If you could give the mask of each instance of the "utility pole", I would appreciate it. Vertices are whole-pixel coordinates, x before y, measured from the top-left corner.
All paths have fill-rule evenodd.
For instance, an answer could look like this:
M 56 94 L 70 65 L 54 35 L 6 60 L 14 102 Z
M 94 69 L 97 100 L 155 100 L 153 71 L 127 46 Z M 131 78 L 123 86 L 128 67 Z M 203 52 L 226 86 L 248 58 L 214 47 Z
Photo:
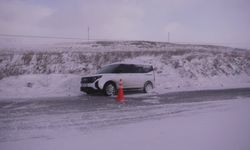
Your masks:
M 88 25 L 88 43 L 90 39 L 89 40 L 90 33 L 90 29 Z
M 170 41 L 170 32 L 168 32 L 168 44 Z
M 169 50 L 170 48 L 169 49 L 170 43 L 169 45 L 170 39 L 170 32 L 168 32 L 167 35 L 167 48 L 165 49 Z

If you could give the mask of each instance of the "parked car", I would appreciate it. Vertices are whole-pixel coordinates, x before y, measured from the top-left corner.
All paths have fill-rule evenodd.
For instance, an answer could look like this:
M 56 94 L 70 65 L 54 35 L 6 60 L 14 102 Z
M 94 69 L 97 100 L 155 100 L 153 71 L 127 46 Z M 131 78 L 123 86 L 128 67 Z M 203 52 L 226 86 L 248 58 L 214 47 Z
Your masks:
M 106 96 L 111 96 L 116 94 L 119 87 L 119 83 L 120 79 L 122 80 L 123 84 L 123 89 L 126 90 L 142 90 L 146 93 L 151 92 L 154 87 L 155 83 L 155 79 L 154 70 L 152 65 L 138 64 L 120 63 L 117 63 L 113 64 L 107 65 L 100 69 L 95 75 L 87 76 L 81 78 L 81 85 L 80 90 L 88 94 L 94 93 L 94 92 L 98 91 L 103 92 Z

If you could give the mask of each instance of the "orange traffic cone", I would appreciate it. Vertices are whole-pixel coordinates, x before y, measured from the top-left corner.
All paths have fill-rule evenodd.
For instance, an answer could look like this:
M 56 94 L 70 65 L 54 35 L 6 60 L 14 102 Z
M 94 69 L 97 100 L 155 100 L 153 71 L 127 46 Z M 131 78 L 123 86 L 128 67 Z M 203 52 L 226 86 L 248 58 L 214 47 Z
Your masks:
M 123 86 L 122 79 L 120 79 L 119 83 L 118 94 L 116 98 L 118 102 L 124 102 L 124 97 Z

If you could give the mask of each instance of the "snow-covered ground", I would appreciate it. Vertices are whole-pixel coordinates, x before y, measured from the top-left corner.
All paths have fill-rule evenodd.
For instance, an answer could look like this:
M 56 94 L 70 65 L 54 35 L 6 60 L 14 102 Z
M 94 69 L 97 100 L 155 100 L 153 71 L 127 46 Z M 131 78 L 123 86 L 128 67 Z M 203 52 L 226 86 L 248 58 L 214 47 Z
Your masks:
M 80 83 L 81 75 L 65 74 L 50 74 L 48 75 L 27 75 L 13 76 L 5 78 L 0 81 L 0 99 L 19 98 L 24 98 L 47 97 L 58 97 L 79 96 L 85 94 L 80 91 Z M 156 87 L 152 93 L 159 94 L 163 94 L 168 92 L 179 91 L 205 90 L 208 89 L 218 89 L 239 88 L 250 87 L 250 76 L 235 76 L 229 77 L 225 76 L 205 78 L 193 79 L 176 77 L 176 74 L 169 74 L 165 76 L 162 74 L 156 76 Z M 135 94 L 131 96 L 136 96 Z
M 250 98 L 238 98 L 238 99 L 223 101 L 176 104 L 161 105 L 152 111 L 155 114 L 163 112 L 170 112 L 159 119 L 154 119 L 122 125 L 111 126 L 97 130 L 92 130 L 88 132 L 82 132 L 78 130 L 64 129 L 59 133 L 52 130 L 46 133 L 54 136 L 57 138 L 49 138 L 35 137 L 31 139 L 23 139 L 11 141 L 0 142 L 1 149 L 16 150 L 53 150 L 57 149 L 64 150 L 80 150 L 84 149 L 93 150 L 116 150 L 114 149 L 125 150 L 137 149 L 150 150 L 154 149 L 161 150 L 169 149 L 174 150 L 184 150 L 188 149 L 197 150 L 250 150 L 250 119 L 249 115 L 250 111 Z M 170 110 L 185 110 L 172 114 Z M 137 114 L 144 113 L 139 111 Z
M 45 45 L 38 47 L 33 47 L 29 49 L 25 47 L 19 48 L 8 48 L 4 47 L 0 48 L 0 99 L 7 98 L 42 97 L 65 96 L 76 96 L 81 95 L 79 89 L 81 76 L 95 73 L 101 66 L 112 63 L 122 61 L 152 64 L 156 70 L 156 93 L 165 93 L 171 91 L 191 90 L 214 89 L 250 87 L 250 52 L 247 50 L 227 47 L 206 45 L 194 45 L 144 41 L 93 41 L 89 42 L 66 42 L 49 46 Z
M 190 94 L 184 92 L 182 96 L 178 97 L 181 92 L 173 93 L 172 97 L 170 92 L 209 89 L 221 89 L 250 87 L 250 53 L 245 50 L 216 46 L 188 45 L 141 41 L 130 41 L 124 42 L 112 41 L 69 43 L 64 43 L 50 47 L 42 47 L 36 50 L 31 49 L 27 50 L 13 49 L 0 49 L 0 150 L 45 150 L 65 149 L 80 150 L 84 149 L 91 150 L 111 150 L 115 149 L 122 150 L 140 149 L 147 150 L 155 149 L 160 150 L 182 150 L 186 149 L 199 150 L 250 150 L 250 145 L 250 100 L 247 89 L 240 89 L 233 92 L 224 90 L 218 93 L 196 91 Z M 115 102 L 113 97 L 94 96 L 68 97 L 82 95 L 79 88 L 81 76 L 94 73 L 102 65 L 111 63 L 121 61 L 152 64 L 156 69 L 156 87 L 153 94 L 143 95 L 139 94 L 125 95 L 126 101 L 123 105 Z M 29 102 L 27 98 L 32 98 Z
M 210 70 L 201 70 L 207 66 L 195 66 L 191 64 L 184 66 L 185 70 L 183 68 L 177 69 L 163 63 L 161 58 L 157 57 L 149 56 L 140 56 L 138 57 L 125 59 L 124 62 L 137 63 L 141 63 L 152 64 L 156 69 L 156 88 L 154 89 L 154 93 L 159 94 L 176 91 L 204 90 L 209 89 L 218 89 L 239 88 L 250 87 L 250 76 L 244 72 L 239 74 L 231 75 L 226 75 L 217 70 L 218 74 L 213 76 L 209 75 L 210 72 L 213 72 Z M 80 79 L 84 74 L 54 74 L 33 74 L 14 76 L 6 77 L 0 80 L 0 99 L 13 98 L 23 98 L 46 97 L 52 97 L 75 96 L 79 96 L 83 94 L 80 90 Z M 92 65 L 90 71 L 93 75 L 96 71 Z M 208 75 L 203 75 L 198 71 L 204 71 L 204 74 L 208 74 Z M 181 58 L 176 58 L 177 61 Z M 224 66 L 228 65 L 225 62 Z M 88 64 L 89 67 L 93 64 Z M 232 67 L 237 68 L 237 65 Z M 225 70 L 229 72 L 232 70 Z
M 217 89 L 240 88 L 246 87 L 250 87 L 250 76 L 244 73 L 233 75 L 218 74 L 213 76 L 200 74 L 200 71 L 204 71 L 204 74 L 208 74 L 211 72 L 211 68 L 208 67 L 211 60 L 207 60 L 209 64 L 202 66 L 198 66 L 190 64 L 183 64 L 184 68 L 178 69 L 172 67 L 163 63 L 162 58 L 149 56 L 142 56 L 132 59 L 128 59 L 124 60 L 125 62 L 136 63 L 144 63 L 153 65 L 156 69 L 156 89 L 153 91 L 160 94 L 172 91 L 183 91 L 196 90 Z M 198 64 L 202 64 L 199 59 L 195 60 Z M 181 58 L 177 56 L 176 60 L 180 60 Z M 222 65 L 227 65 L 226 63 Z
M 77 75 L 67 74 L 69 75 L 63 74 L 51 74 L 49 75 L 29 75 L 13 76 L 0 80 L 0 99 L 7 98 L 18 98 L 51 97 L 72 96 L 78 96 L 82 94 L 80 91 L 80 80 L 81 76 Z

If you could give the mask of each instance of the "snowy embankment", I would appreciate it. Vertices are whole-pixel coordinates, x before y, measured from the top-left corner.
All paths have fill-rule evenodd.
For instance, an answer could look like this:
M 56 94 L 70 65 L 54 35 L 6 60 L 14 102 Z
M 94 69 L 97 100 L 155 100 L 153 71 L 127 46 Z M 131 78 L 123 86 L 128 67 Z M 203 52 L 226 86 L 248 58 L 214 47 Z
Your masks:
M 2 79 L 0 82 L 1 83 L 0 90 L 0 98 L 23 98 L 42 97 L 51 97 L 72 96 L 76 96 L 81 94 L 80 89 L 80 76 L 78 75 L 64 74 L 52 74 L 50 75 L 27 75 L 13 76 L 6 78 Z
M 44 97 L 50 97 L 73 96 L 79 96 L 83 94 L 80 90 L 80 81 L 81 77 L 80 75 L 64 74 L 52 74 L 50 75 L 27 75 L 13 76 L 0 80 L 0 99 L 13 98 L 21 98 Z M 168 92 L 177 91 L 181 91 L 213 89 L 241 88 L 246 87 L 250 87 L 250 78 L 247 76 L 225 77 L 227 76 L 209 78 L 205 78 L 197 80 L 187 79 L 183 79 L 172 77 L 156 76 L 156 88 L 154 89 L 154 93 L 162 94 Z
M 152 64 L 156 69 L 156 82 L 157 87 L 155 91 L 158 93 L 162 93 L 170 91 L 183 90 L 192 90 L 229 88 L 250 87 L 250 52 L 246 50 L 215 46 L 189 45 L 175 44 L 155 42 L 137 41 L 125 42 L 100 42 L 78 43 L 66 43 L 41 49 L 20 50 L 14 49 L 1 49 L 0 54 L 0 98 L 40 97 L 55 96 L 76 96 L 80 95 L 79 89 L 81 76 L 89 74 L 93 74 L 103 65 L 115 62 L 122 61 L 145 63 Z
M 25 150 L 29 149 L 36 150 L 53 150 L 55 149 L 66 150 L 70 149 L 75 150 L 89 149 L 94 150 L 113 150 L 117 149 L 122 150 L 140 149 L 145 150 L 153 150 L 151 149 L 164 150 L 168 149 L 175 150 L 183 150 L 187 149 L 198 150 L 249 150 L 250 146 L 249 140 L 250 136 L 250 119 L 249 115 L 250 111 L 250 103 L 249 99 L 240 99 L 212 102 L 191 103 L 183 104 L 169 104 L 162 108 L 155 110 L 155 113 L 162 111 L 187 107 L 185 111 L 180 112 L 176 114 L 170 114 L 162 119 L 149 120 L 135 123 L 107 127 L 100 130 L 92 130 L 88 132 L 82 132 L 78 130 L 62 130 L 60 133 L 49 130 L 45 132 L 56 137 L 52 138 L 35 137 L 30 139 L 26 139 L 10 141 L 0 143 L 0 147 L 4 149 L 15 150 Z

